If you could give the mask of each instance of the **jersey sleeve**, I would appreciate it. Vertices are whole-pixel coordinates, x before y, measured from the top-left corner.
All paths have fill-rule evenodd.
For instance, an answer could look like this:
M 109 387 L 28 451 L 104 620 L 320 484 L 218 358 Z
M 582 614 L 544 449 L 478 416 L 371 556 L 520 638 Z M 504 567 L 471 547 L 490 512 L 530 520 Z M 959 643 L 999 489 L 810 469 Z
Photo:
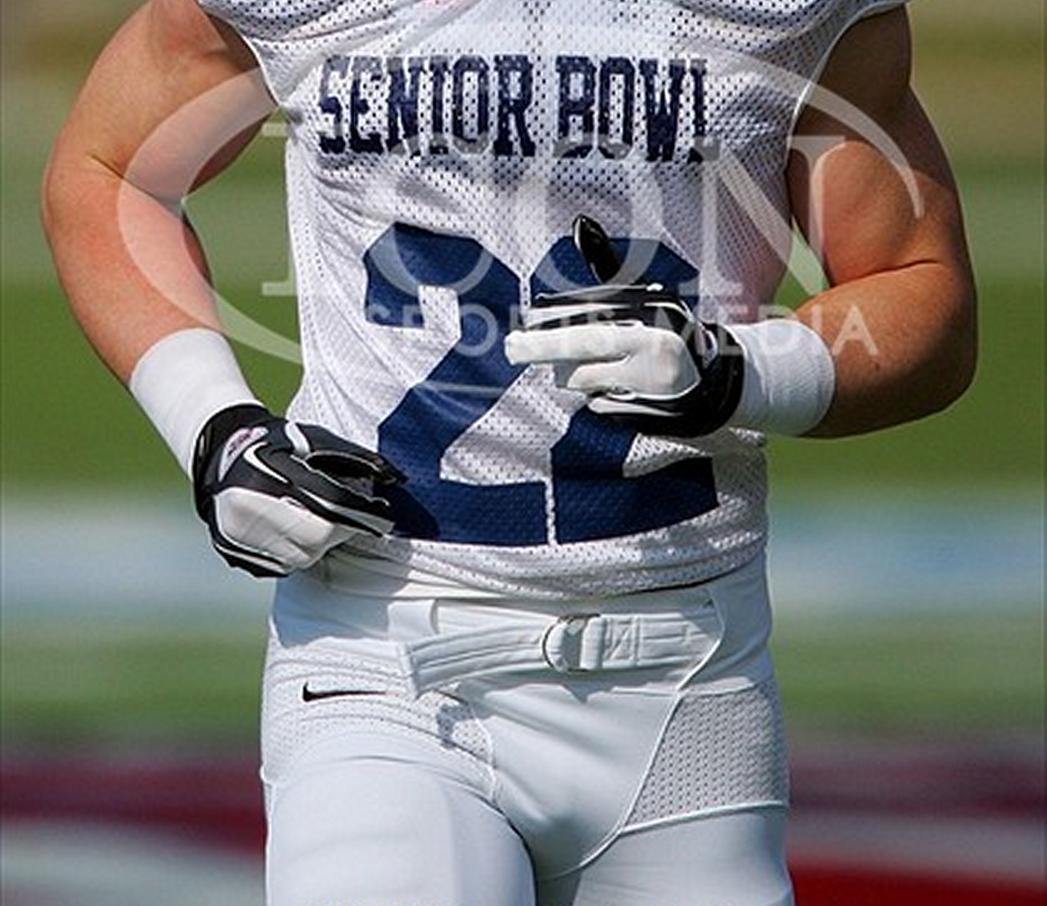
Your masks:
M 861 20 L 875 16 L 906 5 L 911 0 L 844 0 L 835 4 L 836 8 L 826 21 L 826 33 L 823 47 L 815 64 L 813 75 L 816 80 L 819 76 L 837 44 L 850 29 Z
M 793 53 L 793 68 L 797 73 L 813 80 L 817 80 L 837 44 L 848 31 L 861 20 L 904 6 L 910 0 L 822 0 L 821 7 L 816 13 L 803 20 L 802 32 L 792 34 L 790 43 Z

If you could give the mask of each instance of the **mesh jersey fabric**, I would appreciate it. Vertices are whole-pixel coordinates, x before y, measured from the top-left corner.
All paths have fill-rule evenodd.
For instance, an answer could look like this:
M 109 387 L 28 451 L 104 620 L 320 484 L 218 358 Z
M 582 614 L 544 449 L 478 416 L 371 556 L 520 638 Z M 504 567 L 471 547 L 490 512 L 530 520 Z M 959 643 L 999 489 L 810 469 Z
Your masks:
M 390 496 L 398 522 L 393 537 L 353 542 L 357 551 L 498 593 L 555 597 L 614 594 L 697 582 L 736 568 L 757 554 L 766 540 L 765 465 L 760 434 L 725 429 L 691 442 L 638 435 L 590 413 L 581 394 L 556 388 L 550 367 L 514 368 L 504 358 L 501 341 L 533 294 L 592 283 L 567 236 L 578 213 L 601 221 L 624 260 L 621 279 L 657 281 L 673 287 L 706 319 L 753 321 L 781 281 L 792 240 L 784 173 L 789 133 L 806 92 L 831 48 L 851 22 L 903 0 L 326 0 L 199 0 L 207 11 L 229 22 L 251 46 L 290 125 L 286 162 L 290 223 L 297 276 L 304 376 L 289 414 L 381 451 L 409 476 Z

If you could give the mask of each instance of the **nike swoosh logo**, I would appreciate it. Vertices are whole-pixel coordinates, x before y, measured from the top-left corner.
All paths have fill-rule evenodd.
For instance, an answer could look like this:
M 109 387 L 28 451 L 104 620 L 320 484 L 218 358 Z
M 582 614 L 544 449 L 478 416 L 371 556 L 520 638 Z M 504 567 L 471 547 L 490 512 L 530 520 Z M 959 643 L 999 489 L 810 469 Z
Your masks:
M 241 455 L 244 460 L 256 470 L 268 475 L 283 484 L 288 484 L 287 478 L 265 464 L 258 456 L 258 451 L 265 443 L 256 443 L 245 450 Z
M 386 694 L 383 690 L 331 690 L 313 691 L 309 687 L 307 682 L 302 689 L 302 700 L 307 703 L 322 700 L 344 697 L 353 697 L 378 696 Z

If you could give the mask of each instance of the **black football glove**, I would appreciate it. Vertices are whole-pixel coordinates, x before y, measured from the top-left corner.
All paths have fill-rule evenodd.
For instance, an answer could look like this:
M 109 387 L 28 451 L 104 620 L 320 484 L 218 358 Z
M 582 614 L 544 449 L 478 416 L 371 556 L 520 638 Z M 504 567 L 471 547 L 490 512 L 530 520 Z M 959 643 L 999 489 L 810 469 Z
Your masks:
M 196 511 L 208 526 L 214 548 L 230 564 L 259 577 L 283 576 L 312 565 L 333 547 L 360 533 L 380 536 L 393 529 L 388 502 L 374 494 L 374 485 L 397 483 L 403 476 L 380 455 L 343 439 L 321 427 L 290 422 L 257 405 L 239 405 L 220 411 L 205 424 L 196 441 L 193 470 Z
M 603 228 L 586 216 L 575 220 L 573 241 L 601 285 L 563 293 L 538 295 L 523 316 L 524 327 L 509 334 L 504 347 L 512 364 L 554 363 L 558 385 L 587 394 L 589 408 L 645 434 L 690 437 L 709 434 L 725 425 L 740 403 L 745 360 L 736 341 L 724 326 L 699 322 L 685 302 L 659 284 L 611 285 L 621 266 Z

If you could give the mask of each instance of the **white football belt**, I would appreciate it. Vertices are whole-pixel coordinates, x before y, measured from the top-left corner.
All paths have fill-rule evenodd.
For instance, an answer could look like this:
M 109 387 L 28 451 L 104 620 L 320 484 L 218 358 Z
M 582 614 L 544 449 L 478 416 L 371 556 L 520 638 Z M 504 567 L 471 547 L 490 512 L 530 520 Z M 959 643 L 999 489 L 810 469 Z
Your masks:
M 596 672 L 692 666 L 695 673 L 714 654 L 723 636 L 723 623 L 709 599 L 666 613 L 629 613 L 621 614 L 577 613 L 525 622 L 502 623 L 495 627 L 433 636 L 399 645 L 399 662 L 406 680 L 408 693 L 414 696 L 468 679 L 526 673 L 592 674 Z

